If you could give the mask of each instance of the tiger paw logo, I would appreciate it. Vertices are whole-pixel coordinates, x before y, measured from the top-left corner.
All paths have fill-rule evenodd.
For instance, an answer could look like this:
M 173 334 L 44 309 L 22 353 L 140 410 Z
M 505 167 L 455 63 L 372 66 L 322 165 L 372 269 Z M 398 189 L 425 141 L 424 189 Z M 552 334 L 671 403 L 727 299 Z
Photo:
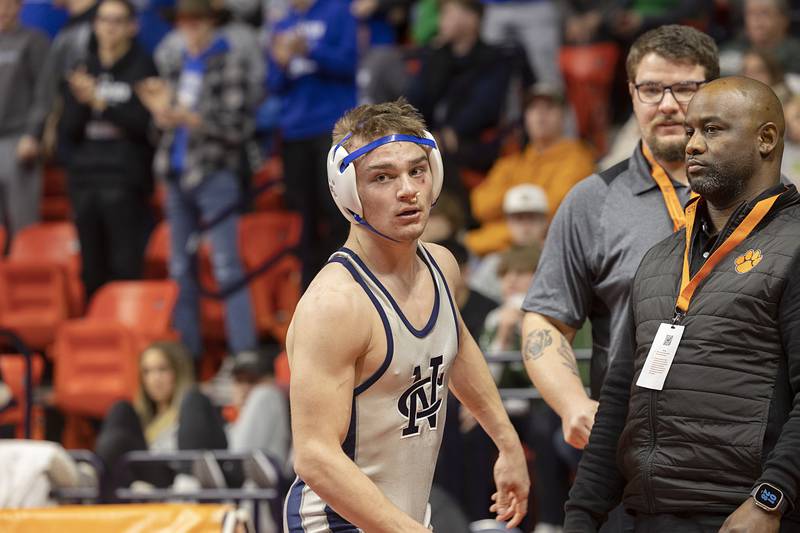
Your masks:
M 761 250 L 756 250 L 750 249 L 742 255 L 735 259 L 735 268 L 736 272 L 743 274 L 748 272 L 757 266 L 763 258 Z

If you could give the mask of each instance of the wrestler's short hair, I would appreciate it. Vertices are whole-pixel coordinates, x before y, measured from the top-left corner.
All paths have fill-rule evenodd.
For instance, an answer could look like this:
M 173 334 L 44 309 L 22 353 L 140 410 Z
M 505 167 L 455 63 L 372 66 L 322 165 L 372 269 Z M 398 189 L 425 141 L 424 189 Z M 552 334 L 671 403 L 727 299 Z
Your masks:
M 359 106 L 349 111 L 336 122 L 333 131 L 333 144 L 341 143 L 346 150 L 352 151 L 352 140 L 357 137 L 360 143 L 367 143 L 384 136 L 396 133 L 424 137 L 426 127 L 424 119 L 417 109 L 401 97 L 397 101 L 374 104 L 367 104 Z

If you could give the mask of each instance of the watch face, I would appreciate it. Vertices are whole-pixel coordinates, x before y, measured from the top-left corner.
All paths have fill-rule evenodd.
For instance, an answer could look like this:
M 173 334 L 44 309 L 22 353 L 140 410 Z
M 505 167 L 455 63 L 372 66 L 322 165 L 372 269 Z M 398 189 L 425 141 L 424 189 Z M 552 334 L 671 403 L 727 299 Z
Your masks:
M 770 509 L 776 509 L 782 498 L 782 494 L 778 489 L 766 484 L 762 484 L 758 489 L 755 495 L 757 501 Z

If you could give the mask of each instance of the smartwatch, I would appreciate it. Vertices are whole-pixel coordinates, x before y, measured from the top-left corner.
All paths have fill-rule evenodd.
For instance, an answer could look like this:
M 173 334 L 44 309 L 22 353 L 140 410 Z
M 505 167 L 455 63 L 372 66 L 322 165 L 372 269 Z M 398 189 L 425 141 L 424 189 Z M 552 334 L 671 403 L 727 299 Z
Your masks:
M 768 512 L 775 512 L 784 513 L 789 505 L 782 491 L 776 487 L 768 483 L 761 483 L 752 490 L 751 495 L 756 505 L 764 510 Z

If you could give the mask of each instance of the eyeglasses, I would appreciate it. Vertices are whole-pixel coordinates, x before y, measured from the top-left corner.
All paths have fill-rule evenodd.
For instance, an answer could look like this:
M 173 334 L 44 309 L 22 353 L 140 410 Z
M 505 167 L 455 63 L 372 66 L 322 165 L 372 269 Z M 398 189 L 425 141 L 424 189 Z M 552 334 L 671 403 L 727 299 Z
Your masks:
M 649 104 L 660 104 L 664 97 L 666 91 L 669 91 L 678 103 L 688 103 L 699 89 L 706 81 L 685 81 L 666 86 L 659 83 L 655 83 L 647 82 L 634 85 L 639 99 L 642 103 Z
M 99 22 L 111 25 L 124 25 L 130 21 L 130 17 L 126 16 L 115 16 L 97 15 L 95 19 L 98 23 Z

